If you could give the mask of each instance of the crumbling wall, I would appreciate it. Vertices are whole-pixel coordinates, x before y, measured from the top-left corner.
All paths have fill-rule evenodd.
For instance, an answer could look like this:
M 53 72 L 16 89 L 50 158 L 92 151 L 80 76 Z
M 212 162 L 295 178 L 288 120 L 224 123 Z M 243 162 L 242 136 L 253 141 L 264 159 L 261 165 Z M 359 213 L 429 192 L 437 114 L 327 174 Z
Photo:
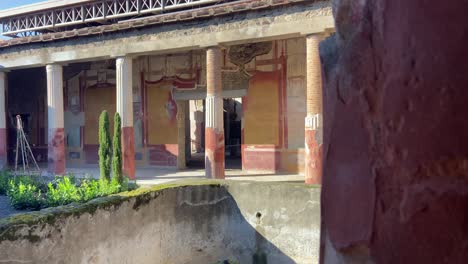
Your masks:
M 467 58 L 468 25 L 466 21 L 467 1 L 416 1 L 394 0 L 335 0 L 334 6 L 337 34 L 322 44 L 322 55 L 325 77 L 325 126 L 326 154 L 322 201 L 324 228 L 324 250 L 323 259 L 325 263 L 465 263 L 468 258 L 468 139 L 468 124 L 466 120 L 468 91 Z

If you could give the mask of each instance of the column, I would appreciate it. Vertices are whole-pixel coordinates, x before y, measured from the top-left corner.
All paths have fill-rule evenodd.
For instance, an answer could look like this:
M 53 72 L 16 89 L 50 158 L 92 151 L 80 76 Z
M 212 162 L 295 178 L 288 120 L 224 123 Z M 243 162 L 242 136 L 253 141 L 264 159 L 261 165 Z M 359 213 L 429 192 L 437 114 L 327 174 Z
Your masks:
M 210 178 L 223 179 L 225 178 L 225 159 L 224 155 L 225 149 L 223 119 L 222 79 L 221 70 L 222 50 L 218 47 L 212 47 L 207 49 L 207 94 L 206 103 L 205 146 L 205 163 L 206 177 Z
M 185 124 L 186 120 L 186 105 L 187 101 L 177 101 L 177 114 L 178 136 L 178 149 L 177 166 L 179 170 L 187 169 L 186 168 L 186 154 L 185 150 L 186 144 L 186 128 Z
M 307 104 L 307 115 L 305 121 L 305 182 L 308 184 L 320 184 L 322 177 L 322 154 L 323 136 L 322 103 L 322 83 L 321 66 L 319 52 L 319 43 L 321 39 L 321 35 L 312 35 L 306 37 L 306 46 L 307 52 L 306 56 L 307 82 L 306 98 Z
M 6 133 L 7 135 L 6 128 L 6 100 L 5 100 L 7 80 L 7 74 L 4 72 L 0 72 L 0 169 L 6 169 L 7 165 L 8 165 L 7 154 L 7 138 Z
M 122 165 L 123 174 L 131 179 L 135 179 L 135 151 L 134 138 L 133 115 L 133 103 L 132 80 L 133 73 L 132 68 L 132 57 L 120 57 L 116 59 L 116 75 L 117 97 L 117 111 L 120 115 L 122 128 Z
M 63 85 L 63 69 L 61 65 L 52 64 L 54 65 L 46 65 L 47 79 L 47 91 L 48 113 L 48 169 L 49 173 L 57 175 L 63 175 L 65 172 L 65 144 L 64 121 Z

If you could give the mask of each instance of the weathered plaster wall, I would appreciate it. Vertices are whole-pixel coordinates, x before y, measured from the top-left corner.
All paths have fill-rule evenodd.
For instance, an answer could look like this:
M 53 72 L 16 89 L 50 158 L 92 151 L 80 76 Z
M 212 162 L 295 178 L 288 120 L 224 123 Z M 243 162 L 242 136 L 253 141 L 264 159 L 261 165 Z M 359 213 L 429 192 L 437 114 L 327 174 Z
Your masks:
M 21 216 L 0 221 L 0 261 L 44 263 L 192 263 L 206 264 L 229 259 L 248 264 L 253 262 L 254 256 L 261 261 L 264 255 L 268 263 L 318 263 L 320 222 L 319 202 L 320 189 L 299 184 L 231 182 L 218 182 L 211 185 L 191 186 L 154 191 L 134 197 L 113 197 L 99 200 L 80 207 L 66 207 L 56 210 L 51 209 L 28 216 Z M 82 208 L 94 208 L 98 206 L 95 211 Z M 20 225 L 26 221 L 27 225 Z
M 324 263 L 465 263 L 468 258 L 467 238 L 468 186 L 468 139 L 468 125 L 466 121 L 468 90 L 467 60 L 468 25 L 466 21 L 467 1 L 413 1 L 391 0 L 359 1 L 344 0 L 335 2 L 336 36 L 322 44 L 322 56 L 325 75 L 325 136 L 326 156 L 323 183 L 322 202 L 325 240 Z

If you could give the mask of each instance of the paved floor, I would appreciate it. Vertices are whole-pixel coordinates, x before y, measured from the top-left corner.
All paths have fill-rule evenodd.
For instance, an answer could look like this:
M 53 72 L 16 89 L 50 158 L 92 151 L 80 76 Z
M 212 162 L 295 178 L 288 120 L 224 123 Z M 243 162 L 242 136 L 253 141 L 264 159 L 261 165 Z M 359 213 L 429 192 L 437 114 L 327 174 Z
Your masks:
M 27 212 L 25 211 L 18 211 L 14 209 L 10 206 L 10 201 L 8 197 L 6 196 L 1 196 L 0 194 L 0 218 L 1 218 L 18 213 L 23 212 Z
M 179 171 L 174 169 L 156 168 L 137 168 L 136 173 L 137 183 L 141 185 L 151 185 L 169 182 L 171 181 L 189 178 L 205 178 L 205 171 L 202 169 L 194 169 Z M 246 172 L 241 170 L 231 169 L 226 169 L 226 179 L 231 180 L 267 181 L 304 182 L 304 176 L 292 174 L 277 174 L 257 172 Z M 78 177 L 92 177 L 96 178 L 99 177 L 99 171 L 97 166 L 88 166 L 86 167 L 73 167 L 67 168 L 67 172 L 73 174 Z

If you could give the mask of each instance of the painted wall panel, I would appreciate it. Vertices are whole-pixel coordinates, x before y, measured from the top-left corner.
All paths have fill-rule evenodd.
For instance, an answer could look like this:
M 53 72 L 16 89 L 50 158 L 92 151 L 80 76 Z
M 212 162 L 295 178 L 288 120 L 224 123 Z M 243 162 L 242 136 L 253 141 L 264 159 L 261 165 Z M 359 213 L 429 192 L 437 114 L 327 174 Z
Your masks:
M 244 144 L 249 145 L 279 145 L 279 98 L 280 76 L 280 72 L 257 72 L 250 82 L 248 92 L 247 99 L 244 106 L 244 136 L 245 134 Z
M 106 87 L 90 88 L 86 89 L 85 96 L 85 141 L 84 141 L 86 145 L 98 145 L 98 139 L 99 117 L 103 110 L 107 110 L 109 115 L 110 123 L 110 131 L 113 131 L 113 123 L 114 116 L 116 109 L 116 92 L 115 87 L 111 86 Z
M 177 138 L 178 134 L 176 114 L 177 114 L 177 107 L 175 102 L 172 98 L 170 87 L 158 84 L 151 84 L 147 86 L 148 104 L 147 103 L 148 124 L 148 140 L 150 145 L 171 144 L 178 144 Z

